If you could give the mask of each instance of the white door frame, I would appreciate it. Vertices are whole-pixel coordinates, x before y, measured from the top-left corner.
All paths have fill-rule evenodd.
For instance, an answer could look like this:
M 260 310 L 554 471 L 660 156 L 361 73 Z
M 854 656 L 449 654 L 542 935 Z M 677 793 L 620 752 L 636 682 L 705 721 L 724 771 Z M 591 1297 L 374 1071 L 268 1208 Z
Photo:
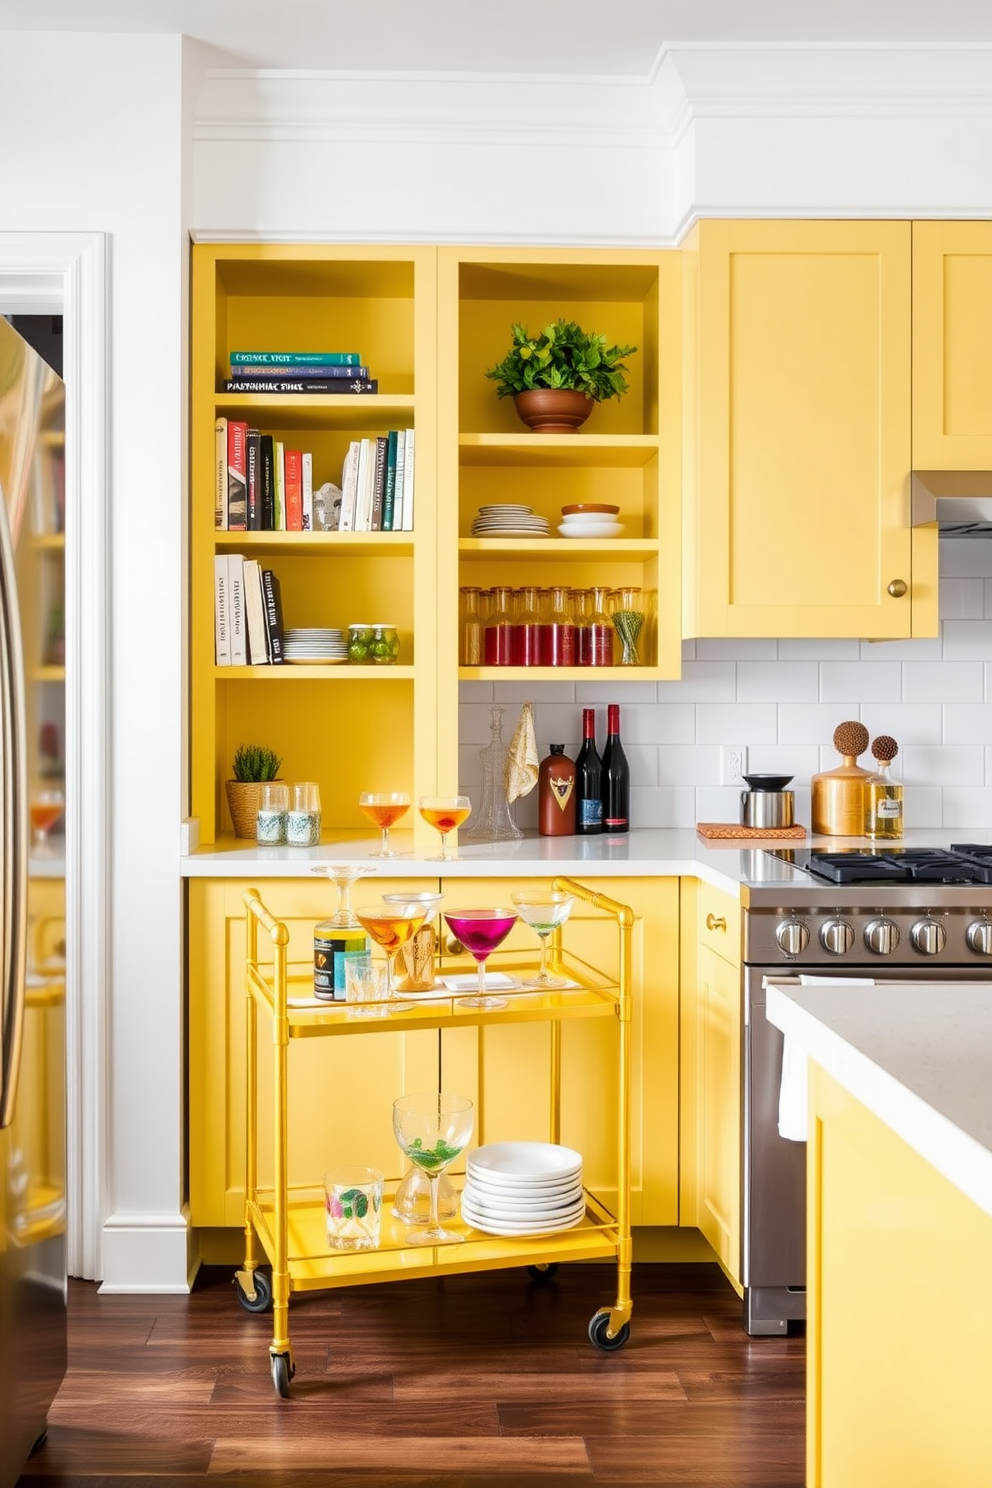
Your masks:
M 107 314 L 107 241 L 103 233 L 0 232 L 0 309 L 5 314 L 62 314 L 66 389 L 66 902 L 67 938 L 66 1037 L 67 1079 L 67 1254 L 69 1275 L 94 1279 L 102 1278 L 102 1229 L 108 1214 L 108 1019 L 111 959 L 110 866 L 110 655 Z

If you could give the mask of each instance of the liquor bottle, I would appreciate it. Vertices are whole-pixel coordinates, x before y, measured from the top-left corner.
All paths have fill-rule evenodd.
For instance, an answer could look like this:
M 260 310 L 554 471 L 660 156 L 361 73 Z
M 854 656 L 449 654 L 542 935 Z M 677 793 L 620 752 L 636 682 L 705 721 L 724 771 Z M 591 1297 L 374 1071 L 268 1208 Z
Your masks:
M 564 744 L 551 744 L 549 755 L 540 763 L 538 783 L 539 817 L 539 834 L 546 836 L 563 836 L 574 835 L 576 831 L 576 765 L 564 755 Z
M 583 708 L 583 741 L 575 763 L 577 804 L 576 811 L 576 830 L 579 835 L 601 834 L 603 827 L 602 785 L 602 767 L 595 743 L 595 709 Z
M 619 705 L 611 703 L 608 707 L 608 732 L 602 760 L 602 785 L 603 831 L 609 835 L 629 832 L 629 768 L 620 737 Z
M 870 774 L 865 783 L 865 835 L 873 839 L 900 839 L 903 834 L 903 785 L 890 777 L 889 767 L 898 752 L 898 745 L 892 737 L 881 735 L 871 743 L 871 752 L 878 764 L 877 772 Z

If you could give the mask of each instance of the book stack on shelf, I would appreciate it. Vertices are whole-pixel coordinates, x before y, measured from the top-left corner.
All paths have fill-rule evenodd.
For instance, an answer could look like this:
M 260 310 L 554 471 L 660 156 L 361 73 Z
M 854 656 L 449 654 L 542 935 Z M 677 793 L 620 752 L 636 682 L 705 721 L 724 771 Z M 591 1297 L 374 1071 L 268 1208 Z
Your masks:
M 215 529 L 234 531 L 276 531 L 301 532 L 313 530 L 314 514 L 313 460 L 311 452 L 287 448 L 285 442 L 250 426 L 244 421 L 219 417 L 215 425 Z
M 215 658 L 217 666 L 247 666 L 285 663 L 285 634 L 279 580 L 273 571 L 240 554 L 216 554 L 214 560 L 215 631 Z
M 303 394 L 378 394 L 378 381 L 370 376 L 370 370 L 357 352 L 321 352 L 235 351 L 230 354 L 230 377 L 224 379 L 221 391 L 226 393 Z
M 339 530 L 361 532 L 411 532 L 413 527 L 414 465 L 414 430 L 389 430 L 387 434 L 351 441 L 342 467 Z

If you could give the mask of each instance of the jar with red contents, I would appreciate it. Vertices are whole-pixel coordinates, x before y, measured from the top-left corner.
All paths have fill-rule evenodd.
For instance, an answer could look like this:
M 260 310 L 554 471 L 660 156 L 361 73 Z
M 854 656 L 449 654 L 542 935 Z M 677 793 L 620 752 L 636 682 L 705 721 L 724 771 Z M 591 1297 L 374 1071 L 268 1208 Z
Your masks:
M 549 642 L 546 665 L 557 667 L 575 666 L 577 662 L 576 628 L 570 605 L 570 590 L 565 586 L 554 586 L 550 588 L 547 633 Z
M 512 642 L 512 658 L 514 666 L 535 666 L 540 664 L 540 626 L 539 591 L 536 586 L 525 586 L 517 591 L 517 604 L 514 618 Z
M 590 611 L 587 645 L 588 651 L 586 664 L 596 667 L 613 665 L 614 628 L 606 607 L 608 602 L 610 591 L 607 587 L 593 587 L 590 593 Z
M 491 607 L 486 619 L 484 634 L 484 666 L 512 666 L 513 590 L 507 586 L 495 586 L 492 591 Z

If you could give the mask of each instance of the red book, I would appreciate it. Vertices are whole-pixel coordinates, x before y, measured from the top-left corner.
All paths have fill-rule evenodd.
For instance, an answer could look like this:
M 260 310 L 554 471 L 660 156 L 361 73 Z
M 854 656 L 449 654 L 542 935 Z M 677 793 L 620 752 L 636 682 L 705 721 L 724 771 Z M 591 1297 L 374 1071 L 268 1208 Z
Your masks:
M 284 455 L 284 464 L 286 531 L 303 531 L 302 476 L 302 451 L 286 448 Z
M 228 420 L 228 531 L 247 531 L 247 422 Z

